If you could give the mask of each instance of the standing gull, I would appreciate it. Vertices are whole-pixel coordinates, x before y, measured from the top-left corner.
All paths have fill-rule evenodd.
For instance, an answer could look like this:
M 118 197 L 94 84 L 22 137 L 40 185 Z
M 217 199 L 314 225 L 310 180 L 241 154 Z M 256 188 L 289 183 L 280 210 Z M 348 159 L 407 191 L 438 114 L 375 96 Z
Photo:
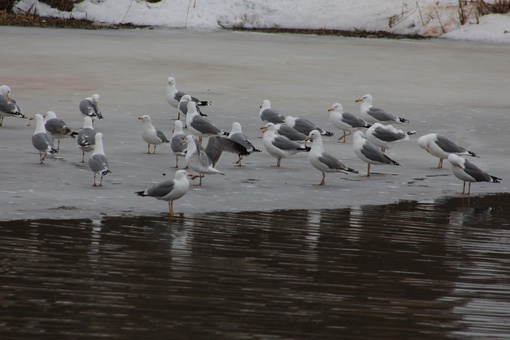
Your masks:
M 280 167 L 281 159 L 289 157 L 299 152 L 305 151 L 306 152 L 310 151 L 310 147 L 308 147 L 297 142 L 293 141 L 286 137 L 277 134 L 275 125 L 272 123 L 268 123 L 264 126 L 260 128 L 263 133 L 263 143 L 266 149 L 271 156 L 277 158 L 277 162 L 276 167 Z
M 334 133 L 326 131 L 320 128 L 316 125 L 307 119 L 302 118 L 298 118 L 291 116 L 287 116 L 285 119 L 285 123 L 291 127 L 292 127 L 298 131 L 306 135 L 309 135 L 312 130 L 316 130 L 320 132 L 322 134 L 320 135 L 329 136 L 327 137 L 332 136 L 335 134 Z
M 84 120 L 83 124 L 83 128 L 79 131 L 77 139 L 78 146 L 82 151 L 82 158 L 81 162 L 84 163 L 84 157 L 86 152 L 90 152 L 94 150 L 95 144 L 95 138 L 96 132 L 93 127 L 92 122 L 92 118 L 88 116 L 83 117 L 83 121 Z
M 49 154 L 53 155 L 54 153 L 58 153 L 58 150 L 54 149 L 53 139 L 49 133 L 46 130 L 44 126 L 44 121 L 43 116 L 39 114 L 35 114 L 34 118 L 36 122 L 36 125 L 34 133 L 32 137 L 32 144 L 39 152 L 40 159 L 40 163 L 43 164 L 46 157 Z
M 88 116 L 92 118 L 93 120 L 97 118 L 97 119 L 101 119 L 104 117 L 98 107 L 99 103 L 99 98 L 100 98 L 99 94 L 94 94 L 90 97 L 88 97 L 82 100 L 79 105 L 79 109 L 83 116 Z
M 440 159 L 437 168 L 437 169 L 441 169 L 443 164 L 443 159 L 447 159 L 450 154 L 456 154 L 462 156 L 467 156 L 478 157 L 475 153 L 460 146 L 455 143 L 447 138 L 436 133 L 431 133 L 420 137 L 417 142 L 420 147 L 425 150 L 432 155 Z
M 55 112 L 51 111 L 47 111 L 45 118 L 45 127 L 47 131 L 51 134 L 54 139 L 57 139 L 57 150 L 60 150 L 60 139 L 70 137 L 75 138 L 79 134 L 70 128 L 69 128 L 65 122 L 57 117 Z
M 180 100 L 178 104 L 178 115 L 177 120 L 180 120 L 181 113 L 185 118 L 188 110 L 187 106 L 188 102 L 192 101 L 192 97 L 189 95 L 183 95 Z M 206 114 L 202 113 L 200 107 L 196 105 L 196 109 L 200 116 L 207 116 Z
M 206 118 L 199 115 L 196 109 L 196 105 L 194 101 L 187 103 L 188 112 L 186 116 L 186 123 L 189 130 L 192 134 L 199 137 L 200 143 L 203 137 L 219 136 L 228 135 L 228 133 L 224 132 L 218 128 L 213 124 Z
M 186 153 L 187 144 L 186 140 L 186 136 L 183 131 L 183 123 L 179 120 L 174 121 L 174 128 L 172 138 L 170 143 L 172 151 L 176 157 L 175 168 L 178 168 L 179 157 L 185 157 Z
M 155 154 L 157 145 L 164 143 L 168 143 L 170 142 L 161 130 L 155 128 L 152 124 L 151 117 L 147 114 L 137 118 L 143 121 L 143 128 L 142 137 L 144 141 L 148 144 L 148 149 L 147 154 L 151 154 L 150 149 L 150 145 L 154 145 L 153 154 Z
M 174 201 L 182 197 L 188 192 L 189 188 L 189 182 L 187 178 L 188 174 L 185 170 L 178 170 L 175 174 L 174 179 L 162 182 L 148 189 L 143 191 L 136 192 L 134 193 L 142 197 L 153 197 L 159 200 L 163 200 L 168 202 L 169 210 L 169 215 L 170 217 L 174 215 L 173 205 L 173 201 Z
M 463 181 L 463 189 L 462 194 L 470 195 L 471 183 L 474 182 L 486 182 L 499 183 L 502 179 L 491 175 L 484 171 L 480 169 L 472 163 L 462 157 L 452 153 L 448 156 L 448 160 L 452 165 L 452 171 L 455 176 L 459 179 Z M 465 192 L 466 182 L 468 182 L 468 190 L 469 191 Z
M 196 140 L 194 136 L 190 135 L 185 137 L 187 143 L 186 160 L 187 164 L 190 171 L 199 174 L 193 177 L 193 179 L 199 176 L 199 186 L 203 185 L 202 184 L 202 179 L 205 174 L 218 174 L 225 175 L 214 167 L 219 157 L 219 156 L 208 155 L 205 150 L 200 143 Z
M 261 152 L 261 150 L 257 149 L 243 132 L 241 126 L 239 122 L 233 122 L 231 131 L 228 137 L 229 140 L 236 143 L 242 147 L 241 152 L 236 152 L 239 158 L 235 163 L 239 166 L 243 166 L 241 163 L 243 156 L 251 154 L 253 152 Z
M 367 173 L 367 177 L 371 176 L 370 175 L 370 170 L 371 164 L 378 165 L 384 165 L 386 164 L 398 166 L 403 166 L 398 163 L 386 155 L 379 149 L 374 145 L 367 140 L 364 135 L 362 131 L 356 131 L 353 136 L 353 148 L 356 155 L 362 160 L 368 164 Z
M 322 139 L 320 132 L 316 130 L 311 131 L 307 140 L 312 141 L 311 149 L 309 153 L 309 160 L 312 166 L 314 167 L 322 173 L 322 179 L 318 186 L 323 186 L 325 183 L 326 172 L 342 172 L 347 174 L 350 173 L 358 173 L 358 171 L 350 168 L 345 165 L 339 160 L 324 150 Z
M 356 116 L 351 113 L 343 111 L 343 107 L 340 103 L 336 103 L 327 111 L 330 112 L 330 120 L 333 126 L 339 129 L 343 132 L 342 136 L 338 138 L 338 141 L 346 142 L 346 137 L 352 134 L 353 131 L 359 128 L 368 128 L 372 126 L 362 119 Z
M 360 111 L 364 119 L 369 123 L 374 123 L 378 122 L 383 124 L 394 123 L 409 123 L 408 119 L 398 117 L 385 111 L 385 110 L 372 106 L 373 99 L 370 94 L 365 94 L 362 98 L 354 100 L 357 102 L 361 102 Z
M 376 123 L 367 130 L 366 135 L 366 139 L 373 143 L 375 145 L 381 148 L 384 153 L 386 149 L 391 149 L 395 143 L 400 141 L 409 140 L 409 136 L 416 134 L 416 131 L 403 132 L 402 130 L 397 129 L 391 125 L 384 125 L 380 123 Z
M 166 98 L 168 103 L 175 108 L 179 109 L 179 103 L 181 99 L 185 94 L 184 92 L 180 91 L 176 88 L 176 81 L 174 77 L 169 77 L 166 88 Z M 190 99 L 198 105 L 196 106 L 207 106 L 213 104 L 209 101 L 202 101 L 195 97 L 190 96 Z M 180 113 L 179 115 L 177 119 L 180 119 Z
M 27 118 L 22 112 L 20 108 L 17 104 L 15 100 L 10 97 L 10 93 L 11 91 L 10 87 L 6 85 L 2 85 L 0 88 L 0 126 L 2 126 L 4 117 L 10 117 Z
M 271 108 L 271 104 L 269 100 L 265 99 L 262 103 L 260 107 L 259 116 L 261 120 L 265 123 L 266 123 L 270 122 L 274 124 L 284 123 L 285 121 L 285 116 L 282 115 L 277 111 Z
M 109 168 L 108 161 L 106 157 L 104 152 L 103 139 L 103 133 L 97 132 L 95 136 L 95 146 L 94 150 L 89 159 L 88 163 L 89 167 L 94 174 L 94 181 L 93 186 L 97 186 L 96 181 L 96 175 L 100 175 L 100 182 L 98 186 L 102 186 L 102 181 L 104 176 L 111 172 Z

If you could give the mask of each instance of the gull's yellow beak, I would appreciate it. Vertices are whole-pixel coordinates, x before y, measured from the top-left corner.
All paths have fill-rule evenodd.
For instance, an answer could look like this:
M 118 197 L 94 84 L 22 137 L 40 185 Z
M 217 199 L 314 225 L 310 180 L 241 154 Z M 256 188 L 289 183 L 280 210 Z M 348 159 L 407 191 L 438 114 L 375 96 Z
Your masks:
M 143 120 L 143 117 L 139 117 L 136 119 L 140 120 Z
M 267 131 L 267 127 L 263 126 L 261 128 L 260 126 L 260 130 L 263 132 L 261 133 L 265 133 Z
M 356 99 L 355 102 L 361 102 L 364 100 L 360 99 Z
M 335 110 L 332 108 L 330 108 L 326 111 L 331 112 Z

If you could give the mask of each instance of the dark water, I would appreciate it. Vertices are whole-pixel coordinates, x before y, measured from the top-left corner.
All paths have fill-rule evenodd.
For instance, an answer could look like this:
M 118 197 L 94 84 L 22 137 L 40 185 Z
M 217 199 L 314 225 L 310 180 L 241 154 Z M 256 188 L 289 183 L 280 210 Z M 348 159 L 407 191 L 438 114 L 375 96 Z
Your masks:
M 369 206 L 337 210 L 304 210 L 263 213 L 221 213 L 174 218 L 169 225 L 165 216 L 130 218 L 106 218 L 96 221 L 81 220 L 0 222 L 1 293 L 0 298 L 0 338 L 72 338 L 259 339 L 510 339 L 510 195 L 501 194 L 487 197 L 455 198 L 428 204 L 408 202 L 384 206 Z

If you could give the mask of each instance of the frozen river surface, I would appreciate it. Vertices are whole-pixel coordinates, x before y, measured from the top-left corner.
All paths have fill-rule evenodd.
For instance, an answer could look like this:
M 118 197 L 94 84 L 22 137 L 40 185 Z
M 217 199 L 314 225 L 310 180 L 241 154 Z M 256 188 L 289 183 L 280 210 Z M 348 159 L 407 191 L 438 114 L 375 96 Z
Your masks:
M 40 166 L 37 153 L 31 144 L 32 126 L 25 120 L 7 118 L 0 130 L 0 219 L 63 218 L 97 218 L 104 215 L 115 216 L 159 215 L 167 212 L 166 203 L 138 197 L 133 193 L 174 175 L 174 159 L 169 147 L 159 147 L 157 155 L 147 155 L 140 121 L 135 119 L 143 114 L 151 114 L 154 124 L 170 136 L 176 112 L 165 100 L 165 87 L 168 76 L 176 77 L 178 88 L 214 102 L 204 110 L 218 127 L 229 131 L 233 121 L 238 121 L 257 147 L 265 152 L 249 156 L 242 168 L 234 166 L 235 155 L 225 154 L 217 166 L 226 176 L 206 176 L 203 187 L 194 187 L 174 205 L 182 213 L 209 212 L 269 211 L 275 209 L 325 209 L 395 202 L 401 200 L 429 201 L 435 198 L 459 195 L 463 184 L 453 176 L 447 163 L 443 170 L 434 170 L 437 160 L 417 147 L 416 138 L 432 131 L 445 135 L 481 155 L 473 162 L 504 180 L 501 184 L 483 183 L 473 185 L 472 193 L 508 192 L 507 170 L 510 164 L 508 144 L 510 103 L 508 96 L 510 46 L 441 40 L 375 40 L 306 35 L 282 35 L 221 31 L 152 30 L 62 30 L 12 27 L 2 27 L 0 33 L 3 45 L 1 52 L 0 82 L 11 85 L 13 95 L 27 115 L 53 111 L 77 131 L 83 124 L 77 105 L 81 99 L 99 92 L 104 119 L 96 123 L 96 129 L 104 134 L 105 148 L 113 173 L 107 176 L 101 188 L 92 187 L 92 174 L 82 160 L 75 140 L 63 140 L 57 157 Z M 325 140 L 325 148 L 349 166 L 360 171 L 360 175 L 328 174 L 325 187 L 313 186 L 322 178 L 303 153 L 282 161 L 282 168 L 272 167 L 277 162 L 264 149 L 260 135 L 259 105 L 263 99 L 270 99 L 274 107 L 283 114 L 307 118 L 328 130 L 339 133 L 329 122 L 327 109 L 335 102 L 342 103 L 346 111 L 359 114 L 359 105 L 353 101 L 366 93 L 372 93 L 374 104 L 412 121 L 401 128 L 418 132 L 410 141 L 399 144 L 387 153 L 405 167 L 376 166 L 370 179 L 365 177 L 366 165 L 353 153 L 351 136 L 345 144 L 337 143 L 335 137 Z

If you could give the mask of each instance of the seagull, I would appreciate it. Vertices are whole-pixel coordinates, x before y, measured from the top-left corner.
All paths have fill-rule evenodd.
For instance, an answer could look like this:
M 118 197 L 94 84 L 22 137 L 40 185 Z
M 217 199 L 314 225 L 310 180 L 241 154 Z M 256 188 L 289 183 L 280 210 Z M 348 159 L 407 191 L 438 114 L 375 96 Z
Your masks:
M 409 140 L 409 136 L 416 134 L 416 131 L 403 132 L 403 131 L 397 129 L 391 125 L 384 125 L 380 123 L 375 123 L 367 130 L 366 135 L 366 139 L 375 145 L 381 148 L 382 152 L 385 152 L 386 149 L 391 149 L 395 142 Z
M 287 116 L 285 119 L 285 123 L 291 127 L 292 127 L 298 131 L 306 135 L 309 135 L 312 130 L 316 130 L 320 132 L 322 134 L 320 135 L 329 136 L 327 137 L 332 136 L 335 134 L 334 133 L 326 131 L 320 128 L 309 120 L 302 118 L 298 118 L 291 116 Z
M 261 120 L 265 123 L 271 122 L 271 123 L 275 124 L 284 123 L 285 121 L 285 116 L 281 115 L 277 110 L 271 109 L 271 105 L 270 101 L 266 99 L 262 103 L 260 107 L 259 116 Z
M 314 167 L 322 173 L 322 179 L 318 186 L 323 186 L 325 183 L 326 172 L 342 172 L 347 174 L 350 173 L 358 173 L 358 171 L 350 168 L 345 165 L 339 160 L 324 150 L 322 139 L 320 132 L 316 130 L 312 130 L 309 135 L 307 139 L 308 140 L 312 141 L 311 149 L 309 153 L 309 160 L 312 166 Z
M 452 165 L 452 171 L 455 176 L 459 179 L 463 181 L 463 189 L 462 194 L 470 195 L 471 183 L 474 182 L 486 182 L 499 183 L 503 179 L 491 175 L 484 171 L 480 169 L 472 163 L 462 157 L 461 157 L 453 153 L 448 156 L 448 160 Z M 469 191 L 465 192 L 466 182 L 468 182 L 468 190 Z
M 103 139 L 103 133 L 97 132 L 95 136 L 95 146 L 94 150 L 89 159 L 88 163 L 89 167 L 94 174 L 94 182 L 93 186 L 97 186 L 96 181 L 96 175 L 99 174 L 100 176 L 100 182 L 98 186 L 102 186 L 102 181 L 104 176 L 111 172 L 109 168 L 108 161 L 106 157 L 104 152 Z
M 57 139 L 57 150 L 61 149 L 60 148 L 60 139 L 70 137 L 75 138 L 79 134 L 70 128 L 69 128 L 65 122 L 57 117 L 55 112 L 51 111 L 47 111 L 45 118 L 45 128 L 51 135 L 55 139 Z
M 175 108 L 179 109 L 179 103 L 181 99 L 185 94 L 184 92 L 177 90 L 176 85 L 176 81 L 174 77 L 169 77 L 168 82 L 166 88 L 166 98 L 169 104 Z M 213 104 L 209 101 L 202 101 L 197 98 L 190 96 L 192 101 L 195 102 L 197 106 L 205 106 Z M 177 119 L 181 118 L 179 113 L 179 115 Z
M 143 130 L 142 137 L 144 141 L 148 144 L 148 149 L 147 154 L 151 154 L 150 149 L 150 145 L 154 145 L 153 154 L 155 154 L 157 145 L 164 143 L 168 143 L 170 142 L 161 130 L 157 129 L 152 125 L 151 118 L 148 114 L 137 118 L 143 121 Z
M 169 218 L 175 214 L 173 208 L 173 201 L 174 201 L 182 197 L 188 192 L 189 188 L 189 182 L 186 176 L 191 176 L 184 170 L 177 170 L 175 174 L 174 179 L 162 182 L 150 188 L 143 191 L 139 191 L 134 193 L 142 197 L 153 197 L 159 200 L 163 200 L 168 202 L 169 210 Z
M 172 151 L 176 157 L 175 168 L 178 168 L 179 157 L 185 157 L 186 153 L 187 144 L 186 140 L 186 136 L 183 131 L 183 123 L 179 120 L 174 121 L 174 127 L 172 139 L 171 139 L 170 143 Z
M 343 132 L 343 135 L 337 139 L 339 142 L 343 140 L 344 144 L 346 141 L 346 137 L 352 134 L 353 130 L 360 128 L 368 128 L 372 126 L 362 119 L 356 116 L 351 113 L 343 111 L 343 106 L 339 103 L 334 103 L 330 109 L 327 110 L 330 112 L 330 120 L 333 126 L 339 129 Z
M 93 127 L 92 122 L 92 117 L 86 116 L 82 118 L 84 119 L 83 128 L 78 132 L 77 142 L 79 147 L 82 151 L 82 158 L 81 162 L 84 163 L 85 152 L 90 152 L 94 150 L 95 144 L 95 138 L 96 132 Z
M 82 100 L 79 105 L 79 109 L 83 116 L 88 116 L 92 118 L 93 120 L 97 118 L 97 119 L 101 119 L 104 117 L 98 107 L 99 98 L 100 98 L 99 94 L 94 94 L 90 97 L 88 97 Z
M 49 154 L 54 155 L 52 154 L 58 153 L 58 150 L 54 149 L 53 139 L 49 133 L 45 130 L 43 116 L 39 114 L 35 114 L 34 118 L 30 119 L 35 119 L 36 125 L 34 133 L 32 137 L 32 144 L 39 152 L 40 159 L 40 163 L 43 164 L 46 157 Z
M 370 175 L 370 170 L 371 164 L 377 165 L 381 165 L 388 164 L 398 166 L 403 166 L 398 163 L 386 155 L 379 149 L 365 138 L 364 134 L 360 131 L 356 131 L 353 136 L 353 148 L 356 155 L 362 160 L 368 164 L 367 177 L 371 176 Z
M 304 142 L 308 137 L 308 136 L 298 131 L 294 128 L 285 123 L 280 123 L 278 124 L 274 124 L 276 129 L 276 133 L 278 134 L 286 137 L 293 141 L 302 142 Z
M 360 110 L 362 115 L 367 122 L 372 124 L 377 122 L 385 124 L 390 123 L 409 123 L 409 120 L 404 118 L 398 117 L 392 114 L 388 113 L 382 109 L 372 106 L 373 99 L 370 94 L 365 94 L 362 98 L 354 100 L 357 102 L 361 102 Z
M 310 151 L 310 147 L 306 146 L 294 141 L 292 141 L 288 138 L 277 134 L 275 125 L 270 122 L 264 126 L 260 128 L 263 133 L 263 142 L 265 147 L 269 154 L 276 158 L 277 158 L 277 162 L 276 167 L 280 167 L 281 159 L 284 158 L 289 157 L 299 152 L 303 151 L 308 152 Z
M 180 100 L 178 104 L 178 115 L 177 120 L 180 120 L 181 113 L 185 118 L 188 110 L 187 107 L 188 102 L 192 101 L 192 97 L 189 95 L 183 95 Z M 202 113 L 199 106 L 196 106 L 197 112 L 202 116 L 207 116 L 207 114 Z
M 237 152 L 239 159 L 233 164 L 237 164 L 238 166 L 242 166 L 241 162 L 243 157 L 243 156 L 251 154 L 253 152 L 261 152 L 261 150 L 257 149 L 243 132 L 241 126 L 239 122 L 233 122 L 231 131 L 227 139 L 238 144 L 242 147 L 241 152 Z
M 10 87 L 6 85 L 2 85 L 0 88 L 0 126 L 2 126 L 4 117 L 11 117 L 26 118 L 26 116 L 22 113 L 21 109 L 17 104 L 15 100 L 10 97 L 10 93 L 11 91 Z
M 194 135 L 198 137 L 200 144 L 203 137 L 220 136 L 228 136 L 228 133 L 223 131 L 218 128 L 213 124 L 206 118 L 199 115 L 197 111 L 195 102 L 192 101 L 187 104 L 188 112 L 186 116 L 186 124 L 190 132 Z
M 202 186 L 202 179 L 205 174 L 218 174 L 225 175 L 214 167 L 219 158 L 218 153 L 221 155 L 221 149 L 215 148 L 216 153 L 215 155 L 209 154 L 206 151 L 193 135 L 187 135 L 186 138 L 187 146 L 186 157 L 186 161 L 189 169 L 193 172 L 199 174 L 192 177 L 193 179 L 197 177 L 200 178 L 198 186 Z M 208 141 L 211 142 L 212 138 Z
M 441 169 L 443 164 L 443 160 L 448 158 L 449 154 L 453 153 L 462 156 L 467 156 L 478 157 L 475 153 L 460 146 L 455 143 L 447 138 L 436 133 L 431 133 L 420 137 L 417 142 L 420 147 L 425 150 L 432 155 L 440 159 L 437 168 L 437 169 Z

